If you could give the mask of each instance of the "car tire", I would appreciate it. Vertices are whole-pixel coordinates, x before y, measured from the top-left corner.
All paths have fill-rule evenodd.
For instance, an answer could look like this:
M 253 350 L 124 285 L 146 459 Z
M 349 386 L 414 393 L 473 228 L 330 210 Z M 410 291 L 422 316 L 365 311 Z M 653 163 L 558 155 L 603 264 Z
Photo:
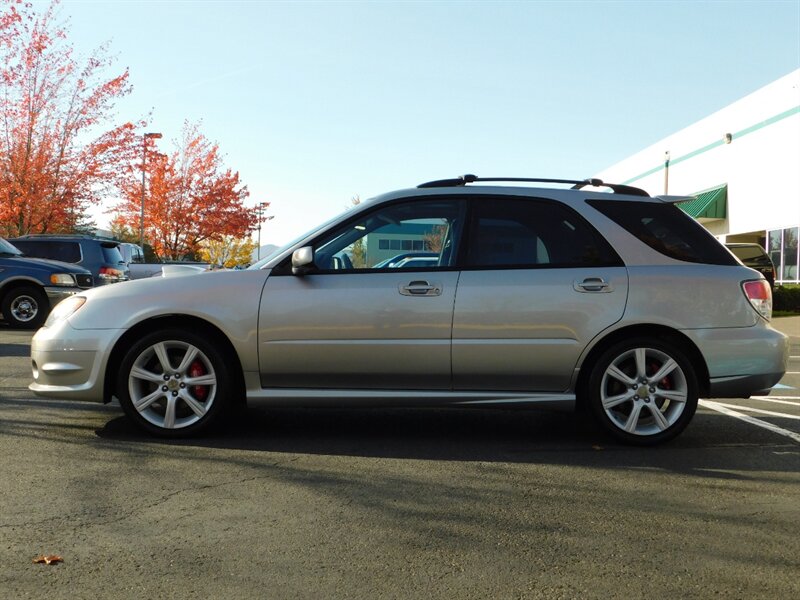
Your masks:
M 674 438 L 689 424 L 697 408 L 698 386 L 695 371 L 684 353 L 672 343 L 650 338 L 636 338 L 617 343 L 605 350 L 594 363 L 588 382 L 588 398 L 591 411 L 596 421 L 617 440 L 627 444 L 645 446 L 658 444 Z
M 37 329 L 44 323 L 49 312 L 49 302 L 44 292 L 33 286 L 23 286 L 13 289 L 4 295 L 0 309 L 6 322 L 13 327 L 28 329 Z
M 231 404 L 235 388 L 229 363 L 213 343 L 213 338 L 181 329 L 165 329 L 147 334 L 129 349 L 122 360 L 117 382 L 117 395 L 124 411 L 137 425 L 152 435 L 172 438 L 193 436 L 219 424 Z

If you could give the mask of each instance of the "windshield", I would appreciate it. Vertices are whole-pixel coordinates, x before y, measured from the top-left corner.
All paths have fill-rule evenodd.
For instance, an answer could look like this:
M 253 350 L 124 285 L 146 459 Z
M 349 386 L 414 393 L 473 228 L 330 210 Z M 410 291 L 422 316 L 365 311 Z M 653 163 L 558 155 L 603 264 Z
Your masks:
M 0 254 L 8 254 L 17 256 L 21 256 L 22 252 L 9 242 L 1 237 L 0 239 Z
M 348 211 L 345 211 L 323 223 L 312 229 L 285 245 L 273 251 L 268 255 L 248 267 L 248 270 L 256 270 L 261 268 L 275 258 L 300 242 L 304 239 L 314 236 L 334 222 L 340 219 L 340 217 Z

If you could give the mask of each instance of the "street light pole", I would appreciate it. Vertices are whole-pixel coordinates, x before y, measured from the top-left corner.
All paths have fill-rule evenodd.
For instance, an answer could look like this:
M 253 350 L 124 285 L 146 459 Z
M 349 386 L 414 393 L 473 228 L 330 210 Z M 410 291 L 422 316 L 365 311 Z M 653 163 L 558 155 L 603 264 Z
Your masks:
M 152 132 L 143 134 L 143 151 L 142 174 L 142 187 L 140 213 L 140 246 L 144 252 L 144 222 L 145 200 L 146 176 L 146 161 L 147 141 L 149 138 L 156 139 L 162 138 L 162 134 Z
M 257 242 L 258 246 L 257 253 L 257 260 L 260 260 L 261 244 L 261 230 L 262 224 L 261 217 L 263 208 L 269 205 L 269 202 L 259 202 L 257 206 L 258 222 L 258 229 Z M 268 219 L 272 219 L 271 215 Z

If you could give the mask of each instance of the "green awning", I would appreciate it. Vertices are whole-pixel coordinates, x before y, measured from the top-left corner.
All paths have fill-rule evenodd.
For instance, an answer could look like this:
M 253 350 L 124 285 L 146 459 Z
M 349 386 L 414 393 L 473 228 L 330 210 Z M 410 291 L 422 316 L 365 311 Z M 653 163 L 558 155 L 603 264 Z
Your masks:
M 727 214 L 727 184 L 694 194 L 695 200 L 683 202 L 677 204 L 682 210 L 691 216 L 699 220 L 704 220 L 725 219 Z

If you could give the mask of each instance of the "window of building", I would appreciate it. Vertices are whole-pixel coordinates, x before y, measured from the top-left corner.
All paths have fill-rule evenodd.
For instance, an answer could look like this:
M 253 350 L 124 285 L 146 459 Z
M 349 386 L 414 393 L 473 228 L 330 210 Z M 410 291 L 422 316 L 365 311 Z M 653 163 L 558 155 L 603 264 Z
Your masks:
M 794 227 L 784 229 L 768 231 L 767 250 L 772 260 L 776 270 L 776 281 L 780 283 L 800 283 L 800 274 L 797 269 L 800 262 L 798 239 L 800 235 L 800 228 Z

